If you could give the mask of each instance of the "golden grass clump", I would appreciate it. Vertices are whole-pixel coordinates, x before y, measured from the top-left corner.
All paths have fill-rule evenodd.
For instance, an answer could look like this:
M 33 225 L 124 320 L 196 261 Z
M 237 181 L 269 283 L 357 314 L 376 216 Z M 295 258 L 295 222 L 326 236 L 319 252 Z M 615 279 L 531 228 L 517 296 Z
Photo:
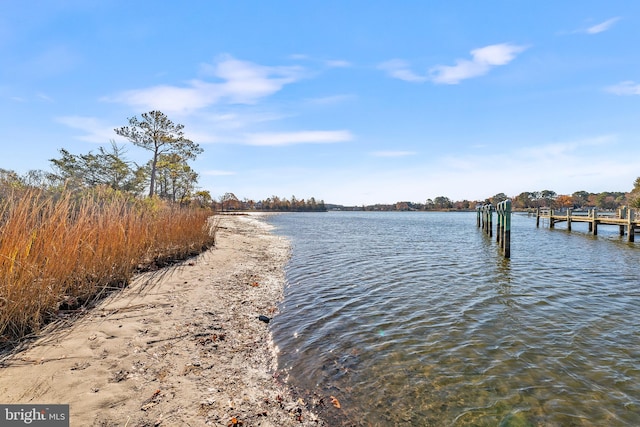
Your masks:
M 15 340 L 37 330 L 63 308 L 77 308 L 109 289 L 126 285 L 136 271 L 193 255 L 215 245 L 215 229 L 210 210 L 181 207 L 154 200 L 139 201 L 110 191 L 98 191 L 78 197 L 68 193 L 53 195 L 37 189 L 0 194 L 0 343 Z

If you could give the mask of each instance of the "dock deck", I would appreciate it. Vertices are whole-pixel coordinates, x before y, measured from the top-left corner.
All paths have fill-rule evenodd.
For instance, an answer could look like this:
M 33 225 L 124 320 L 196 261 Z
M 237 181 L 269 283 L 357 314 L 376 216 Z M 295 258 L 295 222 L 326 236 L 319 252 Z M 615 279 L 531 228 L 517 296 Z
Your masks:
M 572 222 L 585 222 L 589 224 L 589 230 L 593 235 L 597 235 L 599 225 L 613 225 L 619 227 L 620 235 L 624 236 L 626 231 L 629 242 L 634 242 L 634 237 L 636 232 L 640 231 L 640 219 L 636 218 L 636 210 L 629 208 L 624 208 L 620 209 L 616 212 L 599 212 L 596 208 L 585 211 L 576 212 L 571 209 L 558 213 L 552 209 L 538 208 L 536 211 L 536 226 L 540 227 L 540 219 L 549 219 L 549 228 L 554 228 L 555 224 L 561 222 L 567 222 L 567 228 L 570 232 Z

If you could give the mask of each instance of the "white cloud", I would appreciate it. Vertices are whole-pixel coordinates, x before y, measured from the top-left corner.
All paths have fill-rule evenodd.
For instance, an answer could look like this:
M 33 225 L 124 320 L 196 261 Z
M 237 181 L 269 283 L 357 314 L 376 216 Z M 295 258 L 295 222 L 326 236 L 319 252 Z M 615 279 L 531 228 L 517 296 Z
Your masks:
M 457 200 L 463 197 L 488 197 L 499 192 L 503 192 L 510 196 L 515 196 L 524 191 L 549 189 L 565 195 L 583 189 L 594 192 L 605 191 L 623 191 L 632 185 L 633 180 L 637 173 L 633 160 L 626 160 L 612 156 L 602 156 L 602 148 L 592 149 L 598 146 L 617 143 L 619 139 L 614 135 L 604 135 L 578 140 L 520 148 L 499 154 L 457 156 L 438 160 L 437 167 L 431 171 L 433 180 L 438 179 L 451 189 L 444 193 Z M 479 165 L 501 165 L 497 168 L 484 168 Z
M 338 59 L 323 59 L 319 58 L 306 54 L 293 54 L 288 56 L 291 59 L 301 61 L 306 61 L 318 63 L 330 68 L 345 68 L 353 66 L 350 61 Z
M 289 132 L 267 133 L 257 133 L 247 135 L 245 142 L 249 145 L 264 146 L 280 146 L 297 144 L 316 143 L 333 143 L 349 141 L 353 139 L 353 135 L 348 130 L 340 130 L 338 131 L 307 131 Z
M 439 65 L 431 68 L 431 80 L 436 83 L 449 84 L 457 84 L 466 79 L 483 75 L 496 66 L 505 65 L 515 59 L 516 55 L 525 50 L 527 47 L 506 43 L 486 46 L 471 51 L 472 60 L 460 59 L 456 61 L 456 65 L 450 66 Z
M 552 143 L 530 148 L 524 148 L 517 151 L 515 153 L 525 159 L 535 160 L 544 160 L 550 162 L 557 163 L 563 157 L 570 158 L 577 154 L 579 150 L 586 152 L 591 147 L 599 147 L 616 143 L 617 139 L 617 135 L 602 135 L 598 136 L 565 142 Z
M 616 85 L 610 86 L 605 89 L 608 92 L 618 95 L 640 95 L 640 84 L 633 81 L 624 81 Z
M 420 83 L 425 81 L 429 78 L 426 76 L 422 76 L 415 73 L 411 70 L 409 64 L 405 61 L 398 59 L 393 59 L 380 64 L 379 64 L 378 68 L 387 72 L 391 77 L 410 82 L 416 83 Z
M 171 113 L 185 113 L 198 110 L 218 103 L 225 102 L 231 104 L 255 104 L 260 100 L 279 91 L 286 85 L 297 81 L 303 78 L 304 74 L 302 67 L 277 67 L 265 66 L 246 61 L 238 60 L 228 55 L 223 55 L 213 64 L 206 64 L 201 66 L 201 70 L 205 75 L 214 77 L 215 81 L 211 82 L 200 79 L 194 79 L 181 86 L 165 85 L 160 85 L 147 88 L 125 91 L 110 97 L 104 97 L 106 101 L 125 103 L 143 109 L 157 109 Z
M 372 156 L 379 157 L 402 157 L 411 156 L 417 154 L 416 152 L 412 151 L 376 151 L 371 153 Z
M 607 20 L 599 24 L 587 28 L 585 32 L 589 34 L 597 34 L 606 31 L 612 27 L 619 19 L 620 21 L 620 17 L 616 17 Z
M 277 92 L 285 85 L 300 80 L 303 76 L 303 68 L 296 66 L 286 66 L 276 67 L 264 66 L 246 61 L 241 61 L 225 54 L 213 67 L 205 65 L 204 69 L 212 70 L 212 75 L 226 81 L 220 85 L 224 96 L 232 103 L 253 104 L 262 98 Z
M 395 59 L 379 64 L 378 68 L 387 72 L 391 77 L 410 82 L 417 83 L 421 83 L 429 80 L 435 83 L 444 84 L 457 84 L 466 79 L 483 75 L 487 73 L 494 67 L 508 64 L 520 53 L 528 47 L 506 43 L 502 43 L 483 47 L 470 51 L 472 59 L 460 59 L 456 60 L 456 65 L 451 66 L 439 65 L 432 67 L 429 71 L 429 75 L 422 75 L 413 71 L 407 62 L 399 59 Z
M 344 68 L 351 67 L 352 65 L 349 61 L 343 60 L 327 60 L 326 62 L 325 60 L 325 65 L 331 68 Z
M 167 113 L 173 113 L 186 112 L 200 109 L 215 103 L 220 99 L 221 95 L 220 91 L 213 85 L 207 85 L 202 82 L 193 81 L 189 87 L 181 87 L 161 85 L 143 89 L 126 91 L 112 97 L 103 98 L 107 101 L 118 102 L 123 103 L 146 110 L 160 110 Z
M 308 103 L 318 105 L 333 105 L 342 103 L 355 98 L 355 95 L 349 94 L 340 94 L 336 95 L 332 95 L 324 97 L 309 99 L 307 101 Z
M 62 116 L 55 119 L 58 122 L 71 128 L 83 131 L 84 135 L 77 136 L 78 141 L 79 140 L 95 143 L 105 143 L 111 140 L 124 141 L 124 139 L 116 135 L 114 131 L 115 126 L 106 125 L 98 119 L 93 117 L 71 116 Z

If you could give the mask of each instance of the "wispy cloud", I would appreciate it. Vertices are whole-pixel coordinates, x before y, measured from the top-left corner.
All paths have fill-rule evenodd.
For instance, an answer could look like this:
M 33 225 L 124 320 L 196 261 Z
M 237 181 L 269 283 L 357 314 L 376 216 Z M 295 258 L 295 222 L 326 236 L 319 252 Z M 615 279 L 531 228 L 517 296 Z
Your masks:
M 379 64 L 378 68 L 387 72 L 391 77 L 409 82 L 416 83 L 420 83 L 424 82 L 428 80 L 428 76 L 424 75 L 420 75 L 412 71 L 410 65 L 406 61 L 398 59 L 393 59 L 380 64 Z
M 352 65 L 349 61 L 343 60 L 329 60 L 325 61 L 325 66 L 332 68 L 347 68 L 352 66 Z
M 336 95 L 332 95 L 324 97 L 315 98 L 309 99 L 306 102 L 317 105 L 333 105 L 342 103 L 355 98 L 355 95 L 349 94 L 340 94 Z
M 353 135 L 348 130 L 339 130 L 337 131 L 308 131 L 288 132 L 266 133 L 256 133 L 247 135 L 245 143 L 249 145 L 262 146 L 281 146 L 297 144 L 320 143 L 331 143 L 346 142 L 353 139 Z
M 525 46 L 503 43 L 488 46 L 472 50 L 471 52 L 472 60 L 460 59 L 456 60 L 456 65 L 450 66 L 440 65 L 436 66 L 431 69 L 431 80 L 436 83 L 449 84 L 457 84 L 466 79 L 480 76 L 486 74 L 494 67 L 505 65 L 512 61 L 516 56 L 528 47 Z
M 293 116 L 289 114 L 272 111 L 246 111 L 232 110 L 223 112 L 203 113 L 198 115 L 208 127 L 226 131 L 243 129 L 258 124 L 280 120 Z
M 620 17 L 614 17 L 596 25 L 589 27 L 584 31 L 588 34 L 596 34 L 609 30 L 615 23 L 621 19 Z
M 71 116 L 62 116 L 55 119 L 59 123 L 63 124 L 71 128 L 79 130 L 84 134 L 77 136 L 78 140 L 95 143 L 105 143 L 111 140 L 122 140 L 122 138 L 117 136 L 114 131 L 115 126 L 104 124 L 100 119 L 93 117 Z
M 376 151 L 369 154 L 373 155 L 371 156 L 378 157 L 403 157 L 410 156 L 418 154 L 417 153 L 413 151 Z
M 606 88 L 605 89 L 606 91 L 617 95 L 640 95 L 640 84 L 633 81 L 624 81 L 620 83 Z
M 44 93 L 40 92 L 35 95 L 40 99 L 40 100 L 48 102 L 54 102 L 54 99 Z
M 539 147 L 525 148 L 520 149 L 515 152 L 520 154 L 522 158 L 533 160 L 535 159 L 539 160 L 546 159 L 555 163 L 563 156 L 570 157 L 574 156 L 578 150 L 582 150 L 586 151 L 592 147 L 599 147 L 617 143 L 618 136 L 611 134 L 601 135 L 563 142 L 545 144 Z
M 254 104 L 267 97 L 281 90 L 285 85 L 293 83 L 303 78 L 305 74 L 303 68 L 296 66 L 266 66 L 247 61 L 238 60 L 229 55 L 221 55 L 214 64 L 205 64 L 201 66 L 201 73 L 207 77 L 213 77 L 214 82 L 201 79 L 194 79 L 181 86 L 167 85 L 160 85 L 147 88 L 126 91 L 102 99 L 106 101 L 119 102 L 145 109 L 159 109 L 166 112 L 183 113 L 195 111 L 217 103 L 240 104 Z
M 438 84 L 458 84 L 463 80 L 484 75 L 497 66 L 505 65 L 512 61 L 517 55 L 527 49 L 526 46 L 503 43 L 482 47 L 471 51 L 471 59 L 458 59 L 454 66 L 438 65 L 431 68 L 428 74 L 422 74 L 414 72 L 409 63 L 400 59 L 395 59 L 379 64 L 378 68 L 387 72 L 391 77 L 414 83 L 420 83 L 428 81 Z
M 354 65 L 349 61 L 340 59 L 325 59 L 316 57 L 306 54 L 302 54 L 297 54 L 288 55 L 290 59 L 298 61 L 306 61 L 321 64 L 329 68 L 348 68 Z

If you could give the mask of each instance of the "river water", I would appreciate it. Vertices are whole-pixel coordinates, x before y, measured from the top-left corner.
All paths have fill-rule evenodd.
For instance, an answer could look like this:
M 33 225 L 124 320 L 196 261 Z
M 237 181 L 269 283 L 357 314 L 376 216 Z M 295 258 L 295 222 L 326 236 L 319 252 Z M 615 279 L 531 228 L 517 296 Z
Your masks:
M 279 349 L 279 371 L 291 385 L 308 392 L 308 399 L 332 425 L 388 426 L 639 426 L 640 418 L 640 243 L 627 243 L 614 226 L 599 226 L 599 236 L 589 236 L 586 224 L 573 224 L 573 231 L 535 226 L 535 218 L 513 214 L 510 259 L 503 259 L 495 242 L 476 227 L 476 213 L 388 212 L 331 212 L 269 216 L 268 221 L 292 241 L 292 256 L 287 268 L 287 285 L 280 311 L 271 324 L 274 341 Z M 341 403 L 338 410 L 326 396 L 333 396 Z

